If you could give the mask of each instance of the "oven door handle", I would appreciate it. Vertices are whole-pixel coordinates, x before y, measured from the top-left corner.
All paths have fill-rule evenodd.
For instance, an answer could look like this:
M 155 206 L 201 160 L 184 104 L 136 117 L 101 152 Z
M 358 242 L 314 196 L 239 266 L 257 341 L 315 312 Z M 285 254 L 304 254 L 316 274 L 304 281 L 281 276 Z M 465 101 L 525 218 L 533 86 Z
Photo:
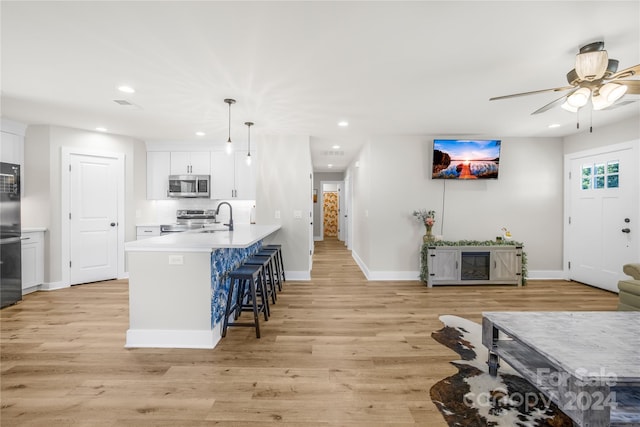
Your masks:
M 14 237 L 10 238 L 4 238 L 0 239 L 0 244 L 9 244 L 18 243 L 22 240 L 21 237 Z

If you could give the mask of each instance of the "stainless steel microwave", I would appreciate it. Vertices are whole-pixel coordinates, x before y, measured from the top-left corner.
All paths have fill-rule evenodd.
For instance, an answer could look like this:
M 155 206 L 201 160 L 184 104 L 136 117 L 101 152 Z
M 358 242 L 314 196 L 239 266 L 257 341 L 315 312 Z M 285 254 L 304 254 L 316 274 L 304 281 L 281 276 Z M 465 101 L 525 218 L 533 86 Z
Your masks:
M 210 198 L 210 175 L 169 175 L 168 195 L 169 197 L 180 198 Z

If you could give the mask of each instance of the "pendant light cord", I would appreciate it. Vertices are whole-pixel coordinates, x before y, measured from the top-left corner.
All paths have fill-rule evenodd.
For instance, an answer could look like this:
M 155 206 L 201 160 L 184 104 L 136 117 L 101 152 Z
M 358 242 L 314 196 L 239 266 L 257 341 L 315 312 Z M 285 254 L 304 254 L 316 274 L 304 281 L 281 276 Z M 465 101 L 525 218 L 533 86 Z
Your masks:
M 228 133 L 229 131 L 228 137 L 228 141 L 226 142 L 230 143 L 232 142 L 230 136 L 231 118 L 231 102 L 229 102 L 228 105 L 229 105 L 228 118 L 229 123 L 228 124 Z
M 230 135 L 231 125 L 231 105 L 235 103 L 236 102 L 234 99 L 228 98 L 223 101 L 229 105 L 228 118 L 229 121 L 228 126 L 228 130 L 229 134 L 228 135 L 228 139 L 227 143 L 232 143 Z

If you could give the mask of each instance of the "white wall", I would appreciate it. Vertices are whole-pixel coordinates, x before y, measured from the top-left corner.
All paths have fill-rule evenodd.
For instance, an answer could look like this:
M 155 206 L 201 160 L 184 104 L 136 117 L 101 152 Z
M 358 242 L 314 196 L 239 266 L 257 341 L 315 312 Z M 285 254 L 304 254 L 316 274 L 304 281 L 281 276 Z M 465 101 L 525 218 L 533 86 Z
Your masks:
M 564 153 L 567 154 L 618 143 L 637 140 L 640 140 L 640 103 L 637 103 L 638 113 L 626 120 L 607 126 L 599 126 L 594 123 L 593 132 L 589 132 L 585 125 L 585 131 L 564 138 Z M 606 114 L 606 111 L 594 112 L 594 116 L 598 114 Z
M 146 179 L 139 180 L 139 169 L 146 171 L 146 158 L 144 142 L 128 137 L 54 126 L 34 125 L 27 128 L 24 151 L 25 163 L 25 194 L 22 205 L 23 227 L 34 227 L 43 226 L 47 228 L 45 247 L 45 283 L 54 283 L 62 280 L 61 255 L 62 251 L 61 226 L 61 147 L 72 147 L 99 152 L 124 153 L 125 160 L 125 240 L 135 240 L 135 201 L 144 196 L 146 189 Z
M 416 279 L 419 268 L 419 252 L 425 228 L 411 215 L 414 209 L 436 210 L 435 235 L 442 234 L 445 240 L 490 240 L 499 235 L 501 226 L 509 228 L 515 240 L 524 242 L 530 272 L 540 271 L 542 275 L 560 273 L 562 266 L 562 184 L 563 144 L 559 138 L 502 138 L 500 179 L 484 181 L 454 181 L 432 180 L 430 171 L 433 137 L 380 137 L 370 140 L 358 157 L 360 167 L 350 166 L 350 172 L 354 178 L 354 256 L 370 279 Z
M 370 235 L 369 214 L 372 207 L 371 202 L 371 193 L 374 193 L 372 176 L 375 172 L 371 164 L 372 152 L 371 143 L 368 141 L 361 150 L 349 167 L 348 173 L 350 177 L 353 190 L 352 197 L 352 210 L 350 214 L 352 221 L 352 255 L 367 277 L 369 277 L 370 251 L 371 240 Z M 378 173 L 386 174 L 394 172 L 385 170 Z
M 312 195 L 312 170 L 309 137 L 301 136 L 265 136 L 258 141 L 260 154 L 257 167 L 256 216 L 256 224 L 281 224 L 281 228 L 270 242 L 282 244 L 284 261 L 288 279 L 309 279 L 310 275 L 309 249 L 311 241 L 310 230 Z M 298 219 L 294 218 L 294 211 L 301 211 L 302 218 Z M 275 218 L 275 211 L 280 211 L 280 219 Z

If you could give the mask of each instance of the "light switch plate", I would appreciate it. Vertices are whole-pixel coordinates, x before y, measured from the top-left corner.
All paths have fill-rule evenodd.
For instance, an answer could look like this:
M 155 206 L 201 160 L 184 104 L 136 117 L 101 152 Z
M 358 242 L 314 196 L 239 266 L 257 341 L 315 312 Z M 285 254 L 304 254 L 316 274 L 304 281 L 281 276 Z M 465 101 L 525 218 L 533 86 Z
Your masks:
M 275 212 L 275 219 L 280 219 L 280 212 L 281 211 L 277 210 Z
M 183 255 L 169 255 L 169 265 L 183 265 L 184 263 Z

